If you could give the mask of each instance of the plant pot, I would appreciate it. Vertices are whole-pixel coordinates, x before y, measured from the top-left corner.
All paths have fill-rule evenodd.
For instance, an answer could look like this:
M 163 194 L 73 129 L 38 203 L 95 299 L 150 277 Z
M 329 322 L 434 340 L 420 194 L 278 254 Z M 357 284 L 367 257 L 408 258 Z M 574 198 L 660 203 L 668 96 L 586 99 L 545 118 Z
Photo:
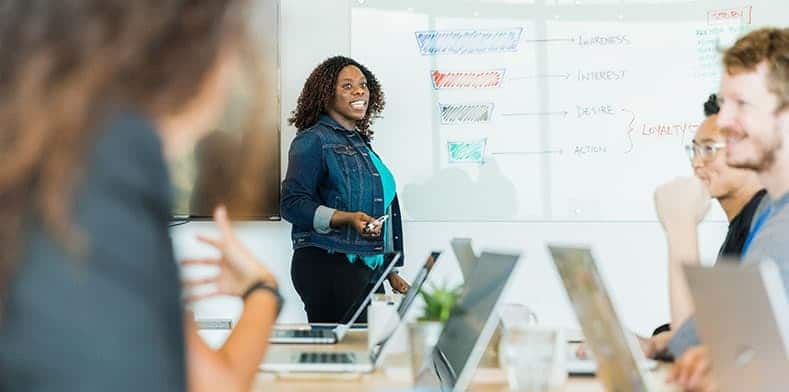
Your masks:
M 432 371 L 432 363 L 431 361 L 433 349 L 437 343 L 443 329 L 443 323 L 436 321 L 419 321 L 409 324 L 409 340 L 411 356 L 411 365 L 413 380 L 416 381 L 426 371 Z

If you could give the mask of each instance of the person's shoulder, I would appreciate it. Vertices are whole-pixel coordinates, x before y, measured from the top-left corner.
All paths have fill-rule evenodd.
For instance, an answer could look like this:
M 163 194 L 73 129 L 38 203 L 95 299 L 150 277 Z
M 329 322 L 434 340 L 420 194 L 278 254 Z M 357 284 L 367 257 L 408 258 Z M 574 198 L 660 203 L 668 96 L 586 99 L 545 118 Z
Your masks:
M 789 241 L 785 241 L 789 233 L 789 208 L 782 208 L 767 219 L 761 229 L 755 234 L 752 244 L 747 253 L 747 257 L 748 261 L 759 261 L 769 258 L 781 263 L 789 263 Z
M 131 110 L 110 112 L 97 126 L 98 136 L 88 161 L 87 181 L 95 186 L 102 186 L 113 193 L 117 192 L 132 193 L 161 200 L 163 205 L 168 205 L 170 184 L 161 138 L 154 123 L 144 116 Z

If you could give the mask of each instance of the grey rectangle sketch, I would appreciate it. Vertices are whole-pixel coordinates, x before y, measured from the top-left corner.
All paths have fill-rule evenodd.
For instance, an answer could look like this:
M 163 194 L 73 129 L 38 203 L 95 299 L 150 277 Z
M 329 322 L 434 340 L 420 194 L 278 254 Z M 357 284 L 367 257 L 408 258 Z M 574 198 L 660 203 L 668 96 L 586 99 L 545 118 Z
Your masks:
M 441 119 L 441 124 L 448 125 L 462 124 L 479 123 L 488 123 L 491 119 L 494 106 L 494 103 L 470 104 L 447 104 L 439 103 L 439 111 Z

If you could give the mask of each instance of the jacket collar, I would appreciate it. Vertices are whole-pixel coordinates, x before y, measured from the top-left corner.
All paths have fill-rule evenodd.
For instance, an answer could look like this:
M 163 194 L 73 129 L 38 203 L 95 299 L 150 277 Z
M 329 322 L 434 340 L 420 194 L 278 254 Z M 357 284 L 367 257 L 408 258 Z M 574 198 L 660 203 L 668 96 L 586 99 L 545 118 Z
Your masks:
M 318 123 L 328 126 L 338 131 L 349 133 L 354 133 L 356 130 L 349 130 L 345 128 L 327 114 L 323 112 L 318 119 Z

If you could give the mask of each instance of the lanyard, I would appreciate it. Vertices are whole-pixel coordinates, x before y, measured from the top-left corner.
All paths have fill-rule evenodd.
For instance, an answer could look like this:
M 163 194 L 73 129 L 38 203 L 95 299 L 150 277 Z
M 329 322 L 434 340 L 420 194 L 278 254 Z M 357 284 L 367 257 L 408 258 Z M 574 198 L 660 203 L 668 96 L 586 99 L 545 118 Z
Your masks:
M 761 229 L 767 220 L 775 213 L 779 212 L 785 205 L 789 203 L 789 194 L 782 196 L 782 197 L 765 208 L 752 225 L 741 252 L 741 257 L 744 257 L 747 253 L 754 238 Z

